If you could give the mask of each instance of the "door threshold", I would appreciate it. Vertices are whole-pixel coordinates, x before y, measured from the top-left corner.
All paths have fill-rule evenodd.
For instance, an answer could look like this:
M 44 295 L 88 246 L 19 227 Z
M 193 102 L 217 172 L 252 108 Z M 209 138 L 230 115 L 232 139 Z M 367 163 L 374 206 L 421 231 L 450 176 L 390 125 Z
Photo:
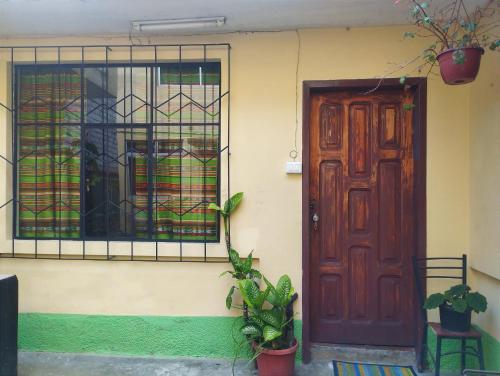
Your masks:
M 411 347 L 378 346 L 366 345 L 352 345 L 338 344 L 316 343 L 311 343 L 311 360 L 321 362 L 334 360 L 356 362 L 399 365 L 410 366 L 416 365 L 416 357 L 415 348 Z

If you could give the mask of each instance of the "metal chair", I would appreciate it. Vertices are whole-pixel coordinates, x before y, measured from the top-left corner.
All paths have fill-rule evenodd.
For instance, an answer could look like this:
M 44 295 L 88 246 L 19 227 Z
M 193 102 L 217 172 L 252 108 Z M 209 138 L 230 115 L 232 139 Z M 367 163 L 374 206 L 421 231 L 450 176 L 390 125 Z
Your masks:
M 413 257 L 413 267 L 420 310 L 423 322 L 423 331 L 421 349 L 417 360 L 419 372 L 426 368 L 426 356 L 428 352 L 435 366 L 435 375 L 439 376 L 440 372 L 441 357 L 453 354 L 461 354 L 461 370 L 465 370 L 466 355 L 471 355 L 477 357 L 479 361 L 480 369 L 484 371 L 484 360 L 481 337 L 481 333 L 473 328 L 466 332 L 456 332 L 450 331 L 441 327 L 440 323 L 428 322 L 427 310 L 423 308 L 425 297 L 425 292 L 423 288 L 423 282 L 428 279 L 446 279 L 457 280 L 463 284 L 467 284 L 467 256 L 462 254 L 462 257 L 441 257 L 419 258 Z M 457 340 L 461 342 L 461 350 L 441 353 L 442 341 L 445 340 Z M 437 340 L 435 358 L 429 349 L 427 343 L 427 339 L 428 327 L 435 333 Z M 467 346 L 466 340 L 475 340 L 477 344 L 477 349 L 471 346 Z M 446 265 L 439 265 L 438 262 L 446 263 Z

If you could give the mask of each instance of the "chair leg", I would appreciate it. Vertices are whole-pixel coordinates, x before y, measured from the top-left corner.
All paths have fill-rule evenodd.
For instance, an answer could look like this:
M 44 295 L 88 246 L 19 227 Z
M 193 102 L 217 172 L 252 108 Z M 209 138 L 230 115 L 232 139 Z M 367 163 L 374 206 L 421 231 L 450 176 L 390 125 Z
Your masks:
M 480 369 L 483 370 L 485 369 L 484 360 L 484 356 L 483 351 L 482 342 L 481 338 L 478 338 L 477 341 L 477 346 L 479 358 L 479 361 Z
M 418 364 L 418 368 L 419 372 L 423 372 L 427 367 L 426 368 L 427 350 L 428 352 L 427 343 L 427 325 L 424 325 L 422 340 L 421 347 L 419 355 Z
M 440 369 L 441 351 L 441 337 L 437 336 L 436 350 L 435 369 L 435 376 L 439 376 L 440 374 Z
M 466 353 L 465 355 L 466 349 L 466 339 L 464 338 L 462 339 L 461 340 L 461 371 L 463 372 L 465 368 L 466 362 Z

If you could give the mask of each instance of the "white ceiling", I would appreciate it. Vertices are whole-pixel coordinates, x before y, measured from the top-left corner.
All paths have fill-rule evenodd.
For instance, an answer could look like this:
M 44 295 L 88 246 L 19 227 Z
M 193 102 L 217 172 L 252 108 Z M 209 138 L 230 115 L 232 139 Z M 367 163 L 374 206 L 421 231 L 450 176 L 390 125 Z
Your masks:
M 0 37 L 17 37 L 21 36 L 129 34 L 131 20 L 169 19 L 220 16 L 226 16 L 226 25 L 220 28 L 200 30 L 192 29 L 181 33 L 185 34 L 243 31 L 259 31 L 282 30 L 311 27 L 338 26 L 362 26 L 403 24 L 407 22 L 406 17 L 407 13 L 404 0 L 398 5 L 394 5 L 394 0 L 0 0 Z M 482 2 L 480 0 L 467 0 L 468 3 Z M 448 0 L 433 0 L 439 2 Z

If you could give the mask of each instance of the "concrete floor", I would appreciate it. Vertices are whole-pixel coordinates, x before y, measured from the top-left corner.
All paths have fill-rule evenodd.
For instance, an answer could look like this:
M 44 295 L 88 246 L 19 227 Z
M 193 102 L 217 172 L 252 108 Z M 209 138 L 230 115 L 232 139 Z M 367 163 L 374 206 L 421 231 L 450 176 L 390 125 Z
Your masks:
M 18 363 L 18 376 L 227 376 L 232 376 L 232 362 L 226 359 L 221 360 L 197 358 L 193 359 L 183 358 L 167 359 L 92 355 L 82 354 L 20 352 Z M 331 361 L 318 359 L 307 365 L 297 365 L 296 370 L 296 376 L 333 376 Z M 254 376 L 258 374 L 249 362 L 240 360 L 236 363 L 234 376 Z M 424 376 L 429 374 L 418 374 Z
M 171 359 L 129 357 L 101 356 L 78 354 L 46 353 L 36 353 L 20 352 L 18 363 L 18 376 L 227 376 L 232 376 L 232 362 L 227 360 L 177 358 Z M 314 364 L 297 366 L 296 376 L 332 376 L 332 370 L 328 362 L 315 362 Z M 251 365 L 246 361 L 238 361 L 235 367 L 235 376 L 251 376 L 258 375 Z

